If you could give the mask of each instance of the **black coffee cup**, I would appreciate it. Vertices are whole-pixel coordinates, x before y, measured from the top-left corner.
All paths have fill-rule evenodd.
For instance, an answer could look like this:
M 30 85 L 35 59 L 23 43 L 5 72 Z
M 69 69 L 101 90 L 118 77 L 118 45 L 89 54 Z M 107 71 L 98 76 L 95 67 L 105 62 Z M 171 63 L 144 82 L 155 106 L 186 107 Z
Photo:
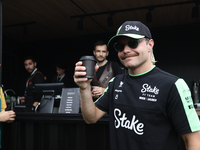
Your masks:
M 95 70 L 96 60 L 94 56 L 82 56 L 80 59 L 81 62 L 82 60 L 83 66 L 87 67 L 86 68 L 86 76 L 83 76 L 89 79 L 93 79 L 94 78 L 94 74 Z

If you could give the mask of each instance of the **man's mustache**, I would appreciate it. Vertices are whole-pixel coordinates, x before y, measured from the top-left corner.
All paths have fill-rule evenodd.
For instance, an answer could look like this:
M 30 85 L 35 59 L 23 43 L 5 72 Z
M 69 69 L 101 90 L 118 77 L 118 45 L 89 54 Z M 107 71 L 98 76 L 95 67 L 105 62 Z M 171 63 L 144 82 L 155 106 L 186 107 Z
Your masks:
M 98 58 L 105 58 L 103 56 L 99 56 Z
M 31 71 L 30 67 L 29 69 L 28 67 L 27 71 Z
M 120 58 L 123 60 L 129 57 L 134 57 L 139 55 L 133 54 L 125 54 Z

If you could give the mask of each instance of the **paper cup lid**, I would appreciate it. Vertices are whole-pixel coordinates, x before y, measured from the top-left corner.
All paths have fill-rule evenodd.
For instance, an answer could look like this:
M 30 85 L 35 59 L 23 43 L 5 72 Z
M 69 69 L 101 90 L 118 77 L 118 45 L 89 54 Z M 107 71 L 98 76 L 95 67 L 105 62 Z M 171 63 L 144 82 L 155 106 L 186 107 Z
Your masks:
M 91 60 L 96 61 L 95 57 L 93 56 L 83 56 L 79 59 L 82 60 Z

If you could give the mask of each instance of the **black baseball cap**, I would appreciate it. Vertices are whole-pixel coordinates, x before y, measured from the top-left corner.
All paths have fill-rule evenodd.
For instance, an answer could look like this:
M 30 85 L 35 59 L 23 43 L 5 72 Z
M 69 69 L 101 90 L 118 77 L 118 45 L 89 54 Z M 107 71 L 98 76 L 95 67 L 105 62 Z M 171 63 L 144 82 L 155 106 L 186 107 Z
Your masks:
M 148 27 L 139 21 L 127 21 L 125 22 L 119 27 L 115 36 L 114 36 L 109 40 L 107 45 L 108 45 L 109 47 L 110 43 L 114 43 L 117 39 L 117 37 L 125 36 L 128 37 L 136 39 L 140 39 L 146 37 L 144 38 L 152 39 L 151 33 Z

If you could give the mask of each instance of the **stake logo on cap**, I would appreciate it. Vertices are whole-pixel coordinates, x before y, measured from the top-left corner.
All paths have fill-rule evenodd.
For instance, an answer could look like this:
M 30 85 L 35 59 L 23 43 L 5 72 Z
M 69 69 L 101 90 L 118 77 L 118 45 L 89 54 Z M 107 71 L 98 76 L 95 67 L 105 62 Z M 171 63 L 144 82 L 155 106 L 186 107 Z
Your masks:
M 139 31 L 139 27 L 135 26 L 134 27 L 130 25 L 126 25 L 125 27 L 125 31 L 134 30 Z
M 152 38 L 149 28 L 145 25 L 139 21 L 127 21 L 123 23 L 118 29 L 116 35 L 111 38 L 108 43 L 108 47 L 110 44 L 111 43 L 115 42 L 117 38 L 116 37 L 124 36 L 136 39 L 140 39 L 145 37 L 149 39 L 151 39 Z

